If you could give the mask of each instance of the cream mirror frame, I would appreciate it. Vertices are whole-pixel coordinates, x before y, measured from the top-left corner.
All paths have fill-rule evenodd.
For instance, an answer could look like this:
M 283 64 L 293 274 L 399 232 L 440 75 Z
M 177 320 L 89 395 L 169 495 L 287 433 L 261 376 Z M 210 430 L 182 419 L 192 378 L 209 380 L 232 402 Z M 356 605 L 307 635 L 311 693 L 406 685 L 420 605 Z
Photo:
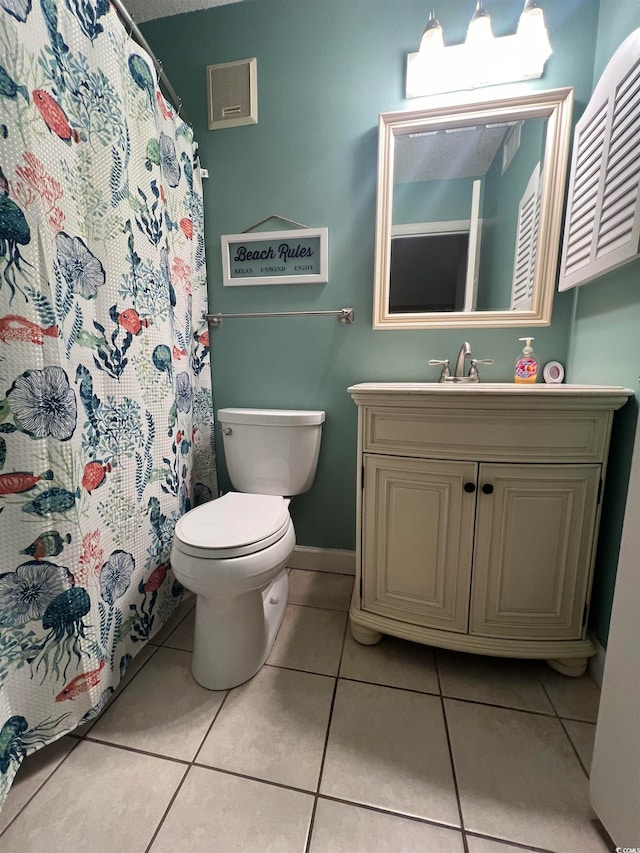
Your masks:
M 568 156 L 571 138 L 572 87 L 554 90 L 533 92 L 521 96 L 485 101 L 477 101 L 414 111 L 382 113 L 379 117 L 379 143 L 377 189 L 376 235 L 373 322 L 373 329 L 418 329 L 429 328 L 546 326 L 550 324 L 559 256 L 562 218 Z M 438 131 L 472 128 L 478 125 L 512 124 L 535 118 L 546 119 L 546 127 L 539 199 L 539 219 L 529 308 L 524 310 L 409 311 L 400 313 L 390 310 L 390 283 L 395 151 L 397 137 L 405 134 L 432 135 Z

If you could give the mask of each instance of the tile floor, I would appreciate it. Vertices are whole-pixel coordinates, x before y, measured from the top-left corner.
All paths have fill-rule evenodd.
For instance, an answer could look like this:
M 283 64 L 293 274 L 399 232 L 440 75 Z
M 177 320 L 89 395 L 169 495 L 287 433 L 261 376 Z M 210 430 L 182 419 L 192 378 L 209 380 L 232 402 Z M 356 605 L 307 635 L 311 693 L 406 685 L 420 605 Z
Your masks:
M 299 851 L 314 853 L 507 853 L 521 849 L 589 853 L 607 852 L 588 803 L 588 771 L 600 693 L 590 678 L 568 679 L 552 671 L 544 663 L 482 658 L 437 650 L 387 637 L 373 648 L 357 645 L 346 629 L 352 577 L 292 569 L 289 607 L 268 664 L 249 682 L 231 691 L 209 692 L 192 681 L 189 668 L 193 629 L 193 601 L 184 603 L 170 624 L 139 654 L 112 703 L 97 721 L 28 758 L 0 815 L 0 852 L 7 853 L 251 853 Z

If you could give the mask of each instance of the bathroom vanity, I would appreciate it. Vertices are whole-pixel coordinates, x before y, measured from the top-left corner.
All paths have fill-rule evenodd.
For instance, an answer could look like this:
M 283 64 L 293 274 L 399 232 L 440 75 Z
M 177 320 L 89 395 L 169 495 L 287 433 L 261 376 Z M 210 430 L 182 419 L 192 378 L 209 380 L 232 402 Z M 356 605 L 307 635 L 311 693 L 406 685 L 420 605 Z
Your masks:
M 362 644 L 375 644 L 385 633 L 430 645 L 487 655 L 545 659 L 565 675 L 581 675 L 595 649 L 586 631 L 602 493 L 613 415 L 632 393 L 624 388 L 602 386 L 409 383 L 356 384 L 348 389 L 358 407 L 357 565 L 350 619 L 352 636 Z

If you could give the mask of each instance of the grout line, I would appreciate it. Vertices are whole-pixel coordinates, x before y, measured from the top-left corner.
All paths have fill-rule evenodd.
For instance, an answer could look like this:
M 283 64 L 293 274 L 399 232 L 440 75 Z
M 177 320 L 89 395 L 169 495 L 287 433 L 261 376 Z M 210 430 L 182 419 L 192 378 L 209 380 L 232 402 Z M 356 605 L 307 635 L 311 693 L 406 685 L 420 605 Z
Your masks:
M 464 853 L 469 853 L 469 848 L 464 825 L 463 813 L 452 747 L 450 734 L 444 699 L 442 692 L 442 688 L 437 656 L 438 655 L 434 655 L 434 664 L 439 687 L 441 708 L 450 760 L 451 769 L 457 804 L 459 816 L 460 827 L 464 849 Z
M 488 840 L 496 842 L 502 845 L 508 845 L 520 850 L 531 851 L 534 853 L 558 853 L 547 848 L 541 848 L 524 844 L 495 836 L 488 835 L 473 831 L 467 831 L 467 833 L 470 837 L 479 838 L 484 840 Z
M 196 763 L 199 755 L 212 729 L 214 724 L 218 718 L 231 692 L 237 688 L 229 688 L 226 692 L 209 726 L 206 731 L 200 744 L 191 762 L 192 765 Z
M 558 719 L 563 730 L 569 741 L 570 745 L 573 750 L 580 765 L 588 780 L 590 775 L 589 771 L 583 762 L 581 757 L 571 737 L 569 732 L 566 727 L 562 718 L 558 717 Z
M 447 823 L 406 813 L 395 811 L 391 809 L 378 806 L 374 806 L 363 802 L 352 801 L 341 797 L 319 793 L 318 799 L 334 802 L 389 816 L 401 818 L 405 820 L 449 830 L 462 836 L 462 832 L 460 827 Z
M 315 675 L 328 678 L 336 678 L 338 674 L 322 673 L 312 670 L 307 670 L 294 667 L 288 666 L 281 664 L 271 664 L 266 662 L 263 666 L 267 666 L 271 668 L 275 668 L 307 674 Z
M 320 610 L 325 610 L 331 612 L 338 613 L 342 613 L 348 616 L 349 608 L 343 608 L 331 607 L 319 605 L 315 605 L 300 603 L 293 602 L 288 599 L 287 606 L 290 607 L 299 607 L 307 609 Z
M 589 780 L 589 773 L 582 760 L 575 745 L 574 744 L 566 727 L 563 719 L 558 712 L 554 703 L 541 677 L 540 682 L 542 687 L 549 700 L 554 708 L 555 716 L 568 740 L 571 747 L 578 761 L 580 767 L 583 771 Z M 579 720 L 576 722 L 585 722 Z M 572 718 L 564 718 L 569 720 Z
M 212 721 L 208 727 L 198 748 L 193 758 L 189 763 L 183 777 L 170 800 L 165 811 L 156 827 L 154 832 L 144 853 L 150 853 L 152 847 L 189 773 L 196 764 L 196 760 L 201 750 L 231 691 L 227 690 L 218 708 L 215 713 Z
M 257 782 L 273 787 L 304 794 L 313 797 L 315 796 L 315 791 L 264 778 L 218 766 L 210 765 L 199 762 L 195 762 L 190 766 L 219 773 L 226 775 Z
M 320 788 L 323 774 L 330 735 L 337 690 L 339 681 L 339 677 L 344 651 L 346 637 L 349 625 L 349 621 L 347 618 L 343 631 L 343 635 L 338 663 L 336 671 L 332 696 L 330 706 L 323 750 L 318 777 L 316 785 L 316 789 L 309 826 L 305 853 L 309 853 L 313 832 Z
M 142 749 L 114 742 L 107 741 L 87 735 L 84 739 L 86 742 L 93 743 L 107 747 L 112 747 L 124 751 L 147 756 L 183 765 L 190 765 L 192 762 L 186 759 L 182 759 L 164 754 L 157 753 Z
M 170 799 L 164 812 L 151 837 L 150 841 L 145 849 L 145 853 L 150 853 L 152 847 L 159 833 L 164 822 L 176 799 L 190 771 L 192 765 L 189 765 L 184 772 L 183 776 Z

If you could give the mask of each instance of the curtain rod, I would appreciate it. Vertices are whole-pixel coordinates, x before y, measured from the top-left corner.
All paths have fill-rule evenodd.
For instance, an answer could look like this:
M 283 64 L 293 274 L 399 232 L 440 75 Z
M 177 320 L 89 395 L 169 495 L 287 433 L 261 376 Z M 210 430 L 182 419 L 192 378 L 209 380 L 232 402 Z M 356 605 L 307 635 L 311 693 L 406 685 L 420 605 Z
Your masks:
M 169 99 L 179 115 L 187 124 L 192 125 L 185 112 L 182 105 L 182 100 L 175 92 L 163 68 L 162 62 L 157 58 L 132 17 L 121 0 L 110 0 L 113 6 L 123 22 L 131 37 L 148 53 L 155 67 L 160 82 L 166 91 Z

